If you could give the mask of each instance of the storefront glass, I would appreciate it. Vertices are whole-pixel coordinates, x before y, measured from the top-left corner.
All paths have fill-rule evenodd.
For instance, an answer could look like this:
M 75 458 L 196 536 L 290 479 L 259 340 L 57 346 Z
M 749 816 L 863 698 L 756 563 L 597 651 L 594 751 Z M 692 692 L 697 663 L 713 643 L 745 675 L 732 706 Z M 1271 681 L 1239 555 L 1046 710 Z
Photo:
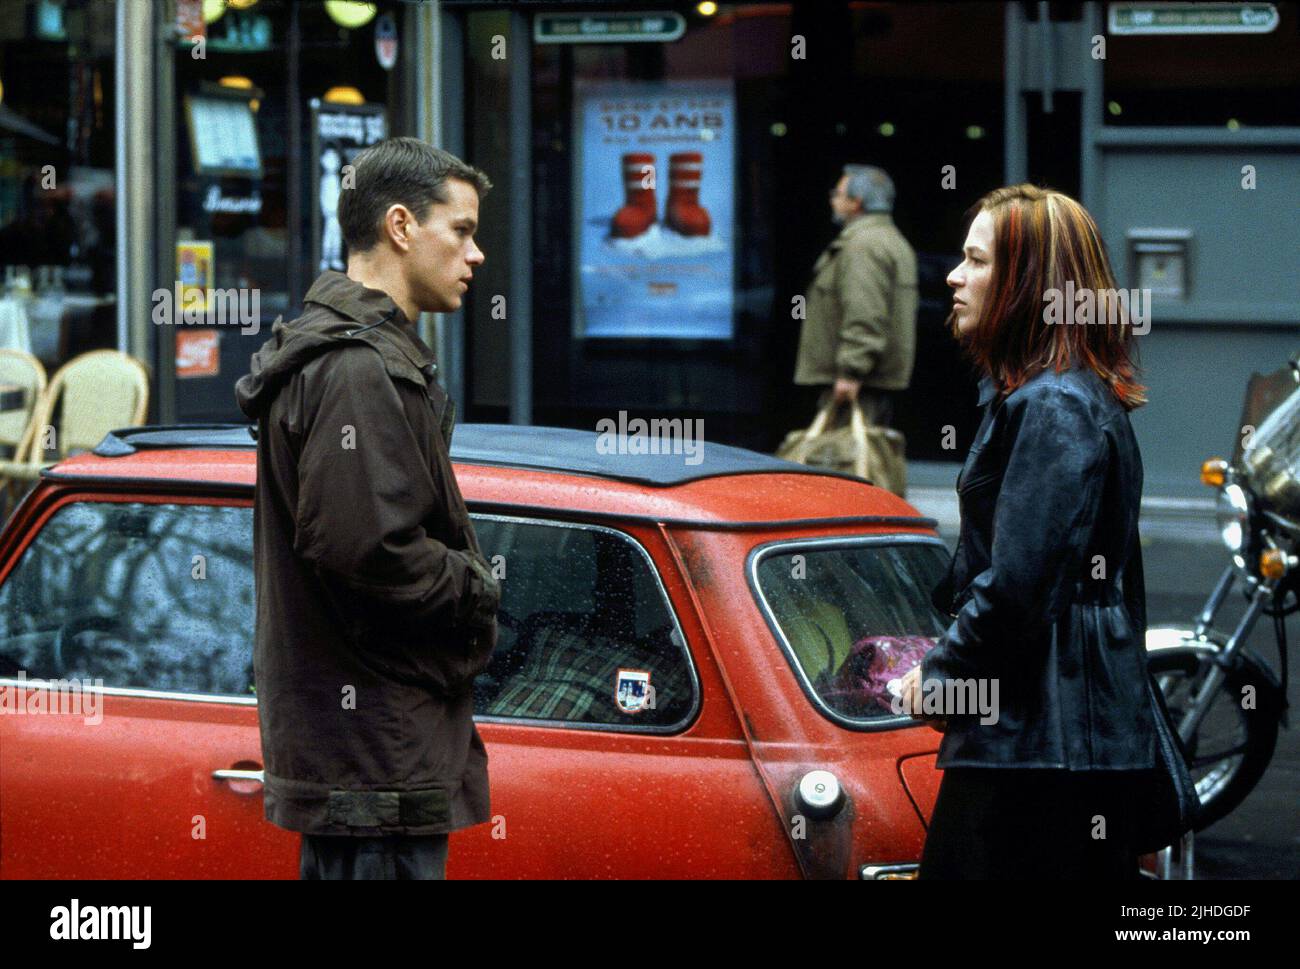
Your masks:
M 836 232 L 826 197 L 846 163 L 876 164 L 890 172 L 897 188 L 895 222 L 917 251 L 922 286 L 916 377 L 897 414 L 916 459 L 956 460 L 931 416 L 938 412 L 961 433 L 976 417 L 973 379 L 942 325 L 951 301 L 944 279 L 959 257 L 965 210 L 979 195 L 1001 183 L 1003 168 L 1003 8 L 997 4 L 721 4 L 707 17 L 693 4 L 667 4 L 686 21 L 681 37 L 663 42 L 532 43 L 531 88 L 531 197 L 495 193 L 485 202 L 481 244 L 488 257 L 468 306 L 469 419 L 507 418 L 509 341 L 491 297 L 510 291 L 508 213 L 516 205 L 530 205 L 533 219 L 533 422 L 587 428 L 623 409 L 648 416 L 703 418 L 706 439 L 771 450 L 787 430 L 811 421 L 814 395 L 792 385 L 800 322 L 791 315 L 792 299 L 806 291 L 814 261 Z M 504 186 L 511 138 L 521 136 L 509 104 L 509 64 L 492 52 L 512 32 L 509 10 L 457 5 L 464 18 L 466 155 Z M 600 14 L 651 13 L 650 6 L 602 6 Z M 562 7 L 520 6 L 531 22 Z M 945 185 L 944 165 L 952 165 L 956 180 Z M 911 396 L 928 401 L 912 415 Z M 628 255 L 640 246 L 641 267 Z
M 410 119 L 399 93 L 410 48 L 403 50 L 405 5 L 395 2 L 340 7 L 291 0 L 231 0 L 207 5 L 202 57 L 193 36 L 177 39 L 174 52 L 176 157 L 176 278 L 183 291 L 191 286 L 238 292 L 237 300 L 209 300 L 210 313 L 222 306 L 239 306 L 237 326 L 216 317 L 215 325 L 160 327 L 161 338 L 174 340 L 177 418 L 198 420 L 240 420 L 231 389 L 279 315 L 289 320 L 300 313 L 302 297 L 322 268 L 345 269 L 346 253 L 333 223 L 341 168 L 366 144 L 409 130 Z
M 50 373 L 80 351 L 116 346 L 115 285 L 114 3 L 110 0 L 13 0 L 0 5 L 0 263 L 5 283 L 0 302 L 0 346 L 34 354 Z

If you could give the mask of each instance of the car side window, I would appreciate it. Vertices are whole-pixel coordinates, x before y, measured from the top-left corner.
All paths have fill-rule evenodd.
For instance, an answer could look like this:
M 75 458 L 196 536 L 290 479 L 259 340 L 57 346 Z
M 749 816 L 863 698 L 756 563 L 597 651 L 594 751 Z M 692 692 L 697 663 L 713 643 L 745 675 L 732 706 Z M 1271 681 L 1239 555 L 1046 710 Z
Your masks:
M 251 697 L 254 608 L 251 507 L 81 501 L 62 506 L 44 525 L 0 588 L 0 677 L 23 670 L 28 678 L 102 680 L 103 687 Z
M 502 600 L 498 618 L 498 641 L 490 666 L 475 682 L 475 712 L 480 715 L 581 725 L 670 728 L 684 724 L 695 707 L 696 681 L 681 633 L 651 561 L 639 544 L 623 533 L 599 526 L 474 514 L 473 521 L 482 549 L 501 577 Z

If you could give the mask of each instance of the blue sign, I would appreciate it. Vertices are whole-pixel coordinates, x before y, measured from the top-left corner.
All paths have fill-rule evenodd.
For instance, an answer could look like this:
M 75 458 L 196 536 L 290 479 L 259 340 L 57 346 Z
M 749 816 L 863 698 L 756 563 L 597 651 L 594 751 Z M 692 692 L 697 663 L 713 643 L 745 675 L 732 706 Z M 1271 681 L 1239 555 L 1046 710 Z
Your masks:
M 731 339 L 733 333 L 735 116 L 733 87 L 729 81 L 669 81 L 665 82 L 575 81 L 575 115 L 580 138 L 575 174 L 575 235 L 578 245 L 574 335 L 590 337 Z

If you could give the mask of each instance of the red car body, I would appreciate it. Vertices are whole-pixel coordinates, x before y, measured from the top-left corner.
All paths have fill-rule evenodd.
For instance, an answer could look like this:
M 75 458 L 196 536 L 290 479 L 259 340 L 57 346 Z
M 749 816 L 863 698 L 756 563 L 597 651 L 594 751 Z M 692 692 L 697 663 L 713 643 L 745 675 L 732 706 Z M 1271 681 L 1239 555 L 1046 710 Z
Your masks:
M 448 878 L 703 878 L 888 877 L 894 864 L 905 878 L 919 859 L 940 776 L 933 767 L 940 733 L 902 718 L 872 729 L 848 729 L 816 707 L 754 593 L 749 565 L 754 550 L 777 541 L 909 537 L 938 543 L 933 524 L 903 500 L 861 481 L 839 476 L 770 470 L 702 477 L 665 487 L 580 471 L 470 460 L 452 450 L 456 474 L 472 514 L 596 524 L 629 537 L 649 555 L 685 641 L 699 689 L 688 725 L 678 731 L 653 733 L 478 718 L 488 752 L 494 822 L 452 834 Z M 163 690 L 115 688 L 107 683 L 98 724 L 70 712 L 0 716 L 0 875 L 6 878 L 296 878 L 300 837 L 263 819 L 256 701 L 252 696 L 178 696 Z M 74 502 L 250 508 L 256 471 L 253 448 L 209 446 L 200 441 L 186 446 L 142 448 L 113 458 L 88 452 L 65 460 L 45 475 L 0 533 L 0 591 L 51 517 Z M 801 778 L 814 769 L 834 773 L 843 791 L 842 805 L 828 821 L 804 817 L 795 793 Z M 17 689 L 12 668 L 0 684 Z M 59 631 L 64 648 L 78 633 Z

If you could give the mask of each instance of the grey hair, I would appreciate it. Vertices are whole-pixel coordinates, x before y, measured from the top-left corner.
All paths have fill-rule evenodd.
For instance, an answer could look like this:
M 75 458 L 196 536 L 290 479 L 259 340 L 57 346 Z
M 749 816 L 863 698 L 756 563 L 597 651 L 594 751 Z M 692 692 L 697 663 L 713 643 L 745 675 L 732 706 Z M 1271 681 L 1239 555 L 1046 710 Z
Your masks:
M 872 166 L 853 164 L 844 165 L 843 175 L 847 175 L 846 196 L 861 200 L 863 212 L 892 212 L 895 195 L 895 188 L 888 174 L 882 169 Z

